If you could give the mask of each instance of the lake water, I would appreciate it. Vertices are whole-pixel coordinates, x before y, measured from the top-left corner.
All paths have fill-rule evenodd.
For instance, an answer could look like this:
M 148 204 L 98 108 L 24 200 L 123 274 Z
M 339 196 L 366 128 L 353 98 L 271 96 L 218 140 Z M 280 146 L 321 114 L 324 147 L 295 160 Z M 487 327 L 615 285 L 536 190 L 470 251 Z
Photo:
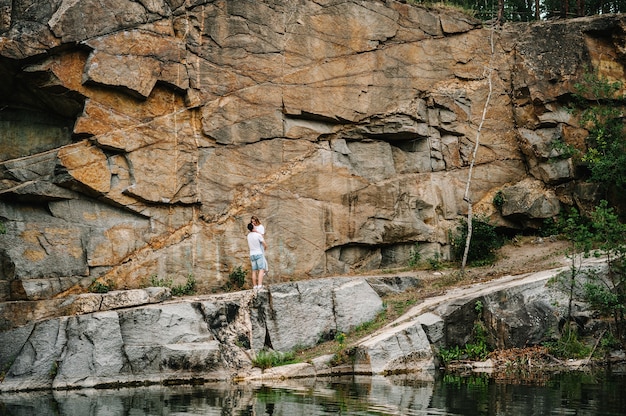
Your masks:
M 356 415 L 495 415 L 509 416 L 560 415 L 610 416 L 626 415 L 626 374 L 599 374 L 569 373 L 547 379 L 536 379 L 531 383 L 497 381 L 481 375 L 466 377 L 445 375 L 433 382 L 413 381 L 410 376 L 392 378 L 374 377 L 346 377 L 321 380 L 292 380 L 270 385 L 254 384 L 207 384 L 200 386 L 158 386 L 112 390 L 88 390 L 0 394 L 0 415 L 38 416 L 57 415 L 88 416 L 198 415 L 243 416 L 279 415 L 283 416 Z

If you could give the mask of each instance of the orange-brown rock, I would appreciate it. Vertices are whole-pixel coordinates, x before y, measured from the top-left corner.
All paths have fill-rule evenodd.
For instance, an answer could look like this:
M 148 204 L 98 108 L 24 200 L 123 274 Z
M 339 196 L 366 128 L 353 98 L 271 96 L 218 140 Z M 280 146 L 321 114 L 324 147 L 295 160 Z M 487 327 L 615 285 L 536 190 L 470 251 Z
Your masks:
M 119 289 L 141 287 L 152 275 L 182 283 L 192 274 L 203 292 L 224 286 L 232 269 L 249 264 L 245 234 L 250 215 L 258 215 L 266 227 L 271 278 L 275 281 L 405 265 L 415 245 L 448 258 L 449 232 L 468 210 L 464 195 L 477 140 L 470 192 L 475 209 L 510 227 L 534 226 L 575 198 L 576 170 L 550 146 L 555 138 L 581 147 L 586 133 L 566 109 L 574 84 L 590 66 L 617 80 L 623 79 L 623 16 L 608 15 L 576 20 L 488 27 L 461 13 L 427 8 L 395 0 L 274 2 L 269 0 L 200 2 L 115 0 L 106 10 L 93 1 L 52 1 L 41 7 L 31 0 L 18 0 L 7 6 L 11 24 L 0 23 L 0 140 L 0 219 L 8 232 L 0 237 L 0 300 L 45 298 L 87 286 L 97 278 Z M 504 216 L 489 202 L 498 191 L 509 191 L 517 202 Z

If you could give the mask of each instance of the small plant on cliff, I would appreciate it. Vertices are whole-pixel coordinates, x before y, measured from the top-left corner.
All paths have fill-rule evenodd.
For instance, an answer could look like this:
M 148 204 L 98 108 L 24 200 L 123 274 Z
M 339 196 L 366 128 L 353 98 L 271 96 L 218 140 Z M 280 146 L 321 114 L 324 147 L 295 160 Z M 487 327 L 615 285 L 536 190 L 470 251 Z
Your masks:
M 445 267 L 443 261 L 442 263 L 441 255 L 437 252 L 435 253 L 434 253 L 432 257 L 428 258 L 427 260 L 429 267 L 430 270 L 440 270 L 444 268 Z
M 491 351 L 487 341 L 487 330 L 482 320 L 483 306 L 482 302 L 479 299 L 475 304 L 474 309 L 477 315 L 474 324 L 471 335 L 471 341 L 462 347 L 458 346 L 454 346 L 450 348 L 442 348 L 438 354 L 441 361 L 446 365 L 453 361 L 462 359 L 475 360 L 485 360 Z
M 552 355 L 561 358 L 582 358 L 588 356 L 591 350 L 591 348 L 584 344 L 579 338 L 578 332 L 575 324 L 569 325 L 570 324 L 564 326 L 564 328 L 557 340 L 553 341 L 545 342 L 544 345 Z
M 502 190 L 498 190 L 500 191 L 497 191 L 493 198 L 493 204 L 500 212 L 505 202 L 505 198 Z
M 334 355 L 330 362 L 330 366 L 337 366 L 349 363 L 354 361 L 356 349 L 352 347 L 353 348 L 346 347 L 346 342 L 347 338 L 345 333 L 341 332 L 338 332 L 335 337 L 338 344 Z
M 269 351 L 264 349 L 258 352 L 256 356 L 252 361 L 253 365 L 264 370 L 268 368 L 291 364 L 296 363 L 295 354 L 294 352 L 289 352 Z
M 185 284 L 179 285 L 174 285 L 174 282 L 172 278 L 167 279 L 163 279 L 153 274 L 150 279 L 150 286 L 155 287 L 167 287 L 171 289 L 172 295 L 176 296 L 180 296 L 193 295 L 196 290 L 196 281 L 193 275 L 188 275 L 187 279 Z
M 49 374 L 50 378 L 54 379 L 57 376 L 58 372 L 58 363 L 59 362 L 55 361 L 51 364 L 51 367 L 49 371 Z
M 580 156 L 580 151 L 574 146 L 570 144 L 566 143 L 560 139 L 556 139 L 551 142 L 551 147 L 554 152 L 555 156 L 549 160 L 553 161 L 567 159 Z
M 408 263 L 409 268 L 414 269 L 418 267 L 420 265 L 421 261 L 421 254 L 419 250 L 419 245 L 420 244 L 416 243 L 415 244 L 411 250 L 410 249 Z
M 89 287 L 89 292 L 94 293 L 107 293 L 115 288 L 111 281 L 106 281 L 104 282 L 96 280 Z
M 237 266 L 229 273 L 228 280 L 224 286 L 226 290 L 237 290 L 242 289 L 244 285 L 246 280 L 246 272 L 241 266 Z
M 152 275 L 150 278 L 149 286 L 154 287 L 164 287 L 171 288 L 173 284 L 173 279 L 165 279 L 161 278 L 156 275 Z
M 185 285 L 178 285 L 172 286 L 171 291 L 172 291 L 172 295 L 177 296 L 186 296 L 195 294 L 196 290 L 196 281 L 193 275 L 188 275 Z

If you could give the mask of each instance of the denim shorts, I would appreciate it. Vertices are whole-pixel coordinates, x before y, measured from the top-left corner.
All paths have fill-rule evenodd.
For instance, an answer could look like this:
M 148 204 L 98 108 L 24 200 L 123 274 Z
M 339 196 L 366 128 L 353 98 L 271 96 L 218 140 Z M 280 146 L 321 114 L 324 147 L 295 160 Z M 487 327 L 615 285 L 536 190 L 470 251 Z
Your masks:
M 265 270 L 266 268 L 266 263 L 265 258 L 263 254 L 259 254 L 255 255 L 251 255 L 250 258 L 251 262 L 252 270 Z

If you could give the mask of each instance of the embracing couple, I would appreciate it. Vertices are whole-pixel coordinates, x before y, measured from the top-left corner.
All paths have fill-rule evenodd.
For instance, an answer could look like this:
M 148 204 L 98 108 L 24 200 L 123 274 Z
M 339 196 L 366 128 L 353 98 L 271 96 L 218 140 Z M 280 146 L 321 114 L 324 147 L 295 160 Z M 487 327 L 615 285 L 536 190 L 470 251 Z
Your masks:
M 247 239 L 250 252 L 250 258 L 252 269 L 252 281 L 254 289 L 263 289 L 263 278 L 268 269 L 267 261 L 265 257 L 265 251 L 267 248 L 267 244 L 264 239 L 265 230 L 259 219 L 255 216 L 252 216 L 250 222 L 247 227 L 249 232 L 247 236 Z

